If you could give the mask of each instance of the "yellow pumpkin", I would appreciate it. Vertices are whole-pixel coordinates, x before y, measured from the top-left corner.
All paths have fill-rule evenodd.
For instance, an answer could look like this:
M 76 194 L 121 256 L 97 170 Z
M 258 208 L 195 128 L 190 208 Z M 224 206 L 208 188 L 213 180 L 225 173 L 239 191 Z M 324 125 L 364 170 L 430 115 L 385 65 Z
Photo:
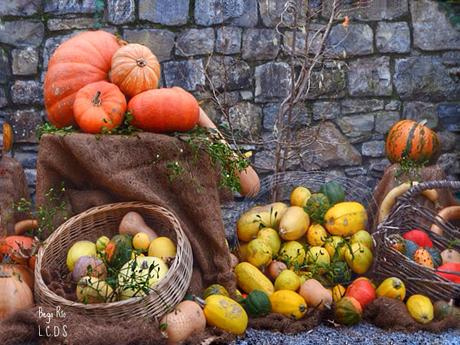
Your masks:
M 417 294 L 410 296 L 406 303 L 406 306 L 410 315 L 419 323 L 426 324 L 432 321 L 434 317 L 434 307 L 430 299 L 423 295 Z
M 364 230 L 360 230 L 354 234 L 350 239 L 350 244 L 356 243 L 360 243 L 364 245 L 370 249 L 371 251 L 373 248 L 373 241 L 372 237 L 369 232 L 368 232 Z
M 242 262 L 235 266 L 235 273 L 237 284 L 241 289 L 247 293 L 253 292 L 251 291 L 256 290 L 260 290 L 264 292 L 268 295 L 271 295 L 274 291 L 274 287 L 271 281 L 256 267 L 247 262 Z
M 380 297 L 382 296 L 395 299 L 404 300 L 406 295 L 406 290 L 404 282 L 400 279 L 395 277 L 389 277 L 382 282 L 376 290 L 376 294 Z
M 270 215 L 270 219 L 269 226 L 275 229 L 278 229 L 282 218 L 288 207 L 285 203 L 279 202 L 275 202 L 264 207 L 269 211 Z
M 302 296 L 295 292 L 290 290 L 280 290 L 275 292 L 271 295 L 269 297 L 272 307 L 272 312 L 281 314 L 294 319 L 299 319 L 303 317 L 307 310 L 307 304 Z
M 306 232 L 309 226 L 310 222 L 309 216 L 301 207 L 295 206 L 290 206 L 285 212 L 280 222 L 279 229 L 279 234 L 282 239 L 288 241 L 296 240 L 302 237 Z
M 325 226 L 329 233 L 333 235 L 344 236 L 342 237 L 350 236 L 365 228 L 367 223 L 367 212 L 363 205 L 357 202 L 342 202 L 335 205 L 328 210 L 325 215 Z
M 207 323 L 211 325 L 233 334 L 240 335 L 244 333 L 248 324 L 248 317 L 244 309 L 240 304 L 228 297 L 220 295 L 212 295 L 206 298 L 203 312 L 206 318 Z
M 309 245 L 314 246 L 323 246 L 326 242 L 328 235 L 326 230 L 322 225 L 318 224 L 312 224 L 309 228 L 306 235 L 307 241 Z
M 358 274 L 363 274 L 368 271 L 372 264 L 373 260 L 373 255 L 370 249 L 360 243 L 353 243 L 345 252 L 345 258 L 348 265 L 352 270 L 354 272 Z
M 299 186 L 294 189 L 291 193 L 290 198 L 290 202 L 291 206 L 294 206 L 305 207 L 307 202 L 311 195 L 311 191 L 305 187 Z

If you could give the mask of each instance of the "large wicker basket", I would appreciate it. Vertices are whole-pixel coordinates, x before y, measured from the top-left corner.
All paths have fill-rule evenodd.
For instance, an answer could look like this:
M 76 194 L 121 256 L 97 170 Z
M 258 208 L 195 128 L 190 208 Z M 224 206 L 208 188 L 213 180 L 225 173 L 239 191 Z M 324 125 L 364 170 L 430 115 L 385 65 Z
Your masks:
M 446 189 L 455 190 L 460 189 L 460 181 L 431 181 L 418 184 L 413 187 L 399 199 L 393 210 L 385 221 L 379 225 L 377 230 L 373 235 L 376 245 L 373 271 L 375 275 L 380 278 L 395 276 L 403 280 L 409 293 L 413 294 L 418 293 L 426 295 L 436 300 L 443 299 L 458 298 L 460 294 L 460 285 L 443 278 L 436 274 L 434 269 L 419 265 L 391 247 L 390 234 L 402 234 L 415 228 L 424 230 L 429 233 L 435 247 L 440 250 L 446 249 L 449 245 L 460 252 L 460 245 L 454 241 L 460 239 L 460 228 L 451 223 L 439 219 L 434 211 L 419 204 L 414 198 L 424 190 L 431 189 L 437 189 L 441 192 Z M 430 231 L 431 224 L 437 224 L 443 231 L 443 237 Z
M 35 271 L 35 297 L 38 304 L 61 307 L 72 312 L 108 319 L 114 319 L 130 317 L 150 317 L 159 318 L 171 309 L 183 299 L 189 286 L 192 273 L 193 259 L 191 246 L 176 217 L 168 210 L 160 206 L 138 202 L 124 202 L 95 207 L 73 217 L 60 226 L 45 242 L 39 251 Z M 118 226 L 124 215 L 132 210 L 142 215 L 146 223 L 152 227 L 160 235 L 167 236 L 173 239 L 177 245 L 177 254 L 167 274 L 154 288 L 148 296 L 131 298 L 127 300 L 109 303 L 91 304 L 84 304 L 71 301 L 64 298 L 51 291 L 44 281 L 42 274 L 44 270 L 57 270 L 61 276 L 67 273 L 66 262 L 66 254 L 71 245 L 78 240 L 86 240 L 95 241 L 98 237 L 105 235 L 110 237 L 118 233 Z

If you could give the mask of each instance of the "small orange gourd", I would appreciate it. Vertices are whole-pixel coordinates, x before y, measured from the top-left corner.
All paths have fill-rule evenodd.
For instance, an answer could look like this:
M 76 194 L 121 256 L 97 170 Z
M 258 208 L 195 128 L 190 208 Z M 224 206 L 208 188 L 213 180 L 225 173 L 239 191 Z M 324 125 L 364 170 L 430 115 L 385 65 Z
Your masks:
M 73 107 L 74 116 L 77 123 L 83 132 L 95 134 L 100 133 L 104 129 L 111 130 L 117 127 L 122 123 L 127 106 L 125 97 L 116 85 L 110 83 L 105 81 L 92 83 L 80 89 L 77 93 Z

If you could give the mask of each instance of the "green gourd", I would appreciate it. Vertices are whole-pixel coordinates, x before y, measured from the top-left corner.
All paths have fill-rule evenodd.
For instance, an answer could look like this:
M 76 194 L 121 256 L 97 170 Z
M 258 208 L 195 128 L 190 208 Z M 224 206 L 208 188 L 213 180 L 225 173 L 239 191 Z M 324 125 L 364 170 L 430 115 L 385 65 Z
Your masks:
M 322 224 L 324 223 L 324 217 L 326 213 L 330 207 L 330 203 L 326 195 L 319 193 L 313 193 L 308 200 L 306 205 L 304 209 L 305 211 L 315 223 Z
M 222 295 L 228 297 L 229 297 L 229 294 L 225 287 L 219 284 L 212 284 L 204 290 L 203 295 L 203 299 L 205 299 L 211 295 Z
M 257 317 L 265 316 L 271 312 L 271 303 L 269 298 L 265 292 L 258 290 L 253 290 L 246 298 L 243 303 L 243 306 L 250 316 Z
M 320 193 L 324 194 L 328 199 L 330 203 L 331 207 L 332 206 L 340 202 L 346 201 L 345 200 L 345 192 L 343 188 L 338 182 L 334 181 L 329 181 L 322 185 L 320 189 Z
M 434 248 L 425 247 L 425 248 L 430 254 L 432 258 L 433 263 L 435 268 L 440 267 L 438 266 L 442 265 L 442 259 L 440 251 Z
M 109 266 L 115 269 L 119 269 L 127 262 L 131 259 L 132 251 L 133 251 L 132 244 L 132 239 L 130 235 L 120 234 L 113 237 L 107 245 L 105 249 L 106 257 L 107 262 Z

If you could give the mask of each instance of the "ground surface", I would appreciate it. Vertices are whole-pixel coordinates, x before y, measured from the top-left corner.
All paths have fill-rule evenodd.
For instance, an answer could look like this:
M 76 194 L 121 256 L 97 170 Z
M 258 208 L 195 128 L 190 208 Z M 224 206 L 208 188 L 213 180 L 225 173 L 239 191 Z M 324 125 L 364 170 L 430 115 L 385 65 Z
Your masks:
M 232 345 L 315 345 L 319 344 L 324 345 L 395 345 L 460 345 L 460 330 L 452 330 L 439 334 L 423 332 L 412 333 L 392 332 L 388 332 L 366 323 L 362 323 L 356 326 L 348 328 L 340 328 L 336 329 L 322 325 L 308 333 L 302 333 L 295 335 L 284 335 L 280 333 L 274 333 L 266 331 L 249 330 L 245 338 L 237 341 Z

